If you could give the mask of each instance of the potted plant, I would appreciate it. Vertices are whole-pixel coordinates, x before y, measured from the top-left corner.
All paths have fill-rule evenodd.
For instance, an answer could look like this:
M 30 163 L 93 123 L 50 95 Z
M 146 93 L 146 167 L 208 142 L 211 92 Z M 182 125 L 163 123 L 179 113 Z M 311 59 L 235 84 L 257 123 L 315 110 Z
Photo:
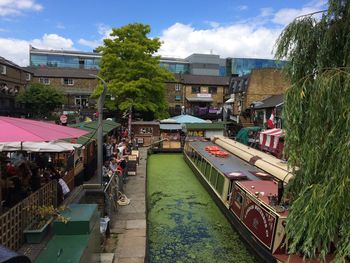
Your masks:
M 24 233 L 27 243 L 34 244 L 40 243 L 45 237 L 49 231 L 50 225 L 53 220 L 56 219 L 62 222 L 67 223 L 68 219 L 59 214 L 67 208 L 65 207 L 54 208 L 51 204 L 51 206 L 33 206 L 27 209 L 35 218 L 33 222 L 24 230 Z

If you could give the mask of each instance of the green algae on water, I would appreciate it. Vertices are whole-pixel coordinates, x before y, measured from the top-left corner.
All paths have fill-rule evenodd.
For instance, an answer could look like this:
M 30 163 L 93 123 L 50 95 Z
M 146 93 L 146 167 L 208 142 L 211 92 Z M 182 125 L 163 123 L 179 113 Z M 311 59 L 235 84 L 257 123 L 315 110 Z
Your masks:
M 240 262 L 245 263 L 258 261 L 250 253 L 243 242 L 197 179 L 191 170 L 184 161 L 182 154 L 157 154 L 149 156 L 147 167 L 147 191 L 148 213 L 148 239 L 149 243 L 148 258 L 148 262 L 152 263 L 203 262 Z

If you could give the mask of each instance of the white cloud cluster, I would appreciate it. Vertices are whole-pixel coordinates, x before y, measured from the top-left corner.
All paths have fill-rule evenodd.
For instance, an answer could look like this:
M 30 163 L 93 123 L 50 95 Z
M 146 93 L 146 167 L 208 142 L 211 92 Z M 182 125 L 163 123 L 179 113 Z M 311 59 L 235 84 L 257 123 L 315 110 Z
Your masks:
M 184 58 L 193 53 L 211 53 L 218 54 L 222 57 L 244 57 L 273 58 L 272 54 L 275 42 L 281 31 L 284 26 L 297 16 L 304 14 L 313 12 L 324 8 L 326 0 L 313 0 L 299 9 L 288 9 L 274 10 L 271 8 L 262 8 L 259 15 L 239 22 L 221 24 L 215 21 L 204 21 L 208 26 L 203 29 L 198 29 L 189 24 L 176 23 L 164 30 L 159 37 L 163 43 L 159 51 L 159 55 Z M 41 38 L 30 40 L 0 38 L 0 55 L 22 66 L 27 66 L 29 63 L 29 54 L 28 50 L 30 44 L 37 48 L 52 49 L 62 49 L 66 50 L 75 49 L 73 41 L 57 34 L 44 34 Z M 35 0 L 0 0 L 0 16 L 18 14 L 23 10 L 32 10 L 37 11 L 42 9 L 42 6 L 36 3 Z M 97 33 L 100 35 L 95 39 L 88 39 L 80 38 L 76 43 L 88 47 L 93 49 L 101 45 L 104 38 L 108 38 L 112 30 L 108 25 L 101 24 L 97 26 Z M 239 10 L 247 10 L 248 6 L 239 6 Z M 57 28 L 63 28 L 63 24 L 58 24 Z
M 290 22 L 296 17 L 305 14 L 312 13 L 321 9 L 325 6 L 325 0 L 313 0 L 300 9 L 283 9 L 276 11 L 268 7 L 261 9 L 258 16 L 228 25 L 222 25 L 218 23 L 207 23 L 212 27 L 205 29 L 197 29 L 190 24 L 176 23 L 163 31 L 160 37 L 163 43 L 158 53 L 164 56 L 181 57 L 183 58 L 193 53 L 211 53 L 218 54 L 222 57 L 244 57 L 273 58 L 273 51 L 275 43 L 284 26 Z M 240 7 L 243 11 L 246 7 Z
M 248 57 L 269 58 L 273 57 L 272 52 L 275 41 L 280 33 L 280 28 L 275 29 L 271 29 L 262 26 L 258 27 L 254 25 L 244 24 L 236 24 L 229 26 L 212 28 L 203 30 L 196 30 L 193 26 L 177 23 L 165 30 L 159 38 L 164 42 L 159 51 L 159 55 L 168 56 L 185 57 L 193 53 L 208 53 L 212 52 L 221 55 L 221 57 Z
M 37 4 L 35 0 L 0 0 L 0 16 L 8 16 L 21 15 L 23 11 L 39 11 L 43 9 L 42 5 L 38 4 Z
M 82 38 L 78 40 L 78 43 L 81 45 L 89 47 L 93 49 L 94 49 L 97 47 L 102 45 L 103 43 L 103 39 L 108 38 L 110 38 L 110 35 L 112 31 L 112 28 L 108 26 L 103 24 L 99 24 L 98 27 L 98 34 L 101 36 L 100 39 L 96 40 L 90 40 L 84 39 Z
M 12 61 L 17 64 L 21 66 L 29 66 L 29 45 L 33 45 L 35 47 L 45 49 L 62 49 L 66 50 L 73 49 L 73 40 L 62 37 L 56 34 L 45 34 L 42 38 L 28 41 L 24 40 L 16 39 L 10 39 L 0 38 L 0 54 L 5 58 Z

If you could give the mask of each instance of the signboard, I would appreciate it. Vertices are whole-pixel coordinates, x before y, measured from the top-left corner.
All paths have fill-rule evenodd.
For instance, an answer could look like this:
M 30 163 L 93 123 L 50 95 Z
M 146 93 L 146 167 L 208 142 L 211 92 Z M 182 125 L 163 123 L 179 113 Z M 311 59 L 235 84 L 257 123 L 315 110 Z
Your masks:
M 211 94 L 209 93 L 199 93 L 198 92 L 197 97 L 204 98 L 211 98 Z
M 257 238 L 265 245 L 270 249 L 271 249 L 274 236 L 274 232 L 276 221 L 276 216 L 271 213 L 261 206 L 249 198 L 247 198 L 246 205 L 243 212 L 243 222 L 252 233 Z
M 67 123 L 67 119 L 68 119 L 66 115 L 61 115 L 60 118 L 60 120 L 62 124 L 66 124 Z

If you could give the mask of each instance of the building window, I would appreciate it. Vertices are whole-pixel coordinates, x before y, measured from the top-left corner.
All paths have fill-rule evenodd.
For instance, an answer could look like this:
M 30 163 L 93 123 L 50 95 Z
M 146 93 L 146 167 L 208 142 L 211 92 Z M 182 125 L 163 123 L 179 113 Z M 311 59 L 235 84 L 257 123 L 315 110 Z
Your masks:
M 49 85 L 50 83 L 50 79 L 48 78 L 39 78 L 39 82 L 45 85 Z
M 0 73 L 4 75 L 6 75 L 6 66 L 4 65 L 0 65 Z
M 200 86 L 192 86 L 192 93 L 200 93 Z
M 80 108 L 84 108 L 88 107 L 88 97 L 84 96 L 76 96 L 75 99 L 75 105 L 79 107 Z
M 177 84 L 179 83 L 175 84 L 175 91 L 181 91 L 181 84 Z
M 26 73 L 26 81 L 30 81 L 31 79 L 31 74 L 30 73 Z
M 181 96 L 175 96 L 175 101 L 181 101 Z
M 216 94 L 217 92 L 217 87 L 215 86 L 210 86 L 209 89 L 209 93 L 212 94 Z
M 143 127 L 145 128 L 140 128 L 139 133 L 140 134 L 153 134 L 153 128 L 151 127 Z
M 70 78 L 64 78 L 63 81 L 64 85 L 69 85 L 70 86 L 74 85 L 74 80 Z

